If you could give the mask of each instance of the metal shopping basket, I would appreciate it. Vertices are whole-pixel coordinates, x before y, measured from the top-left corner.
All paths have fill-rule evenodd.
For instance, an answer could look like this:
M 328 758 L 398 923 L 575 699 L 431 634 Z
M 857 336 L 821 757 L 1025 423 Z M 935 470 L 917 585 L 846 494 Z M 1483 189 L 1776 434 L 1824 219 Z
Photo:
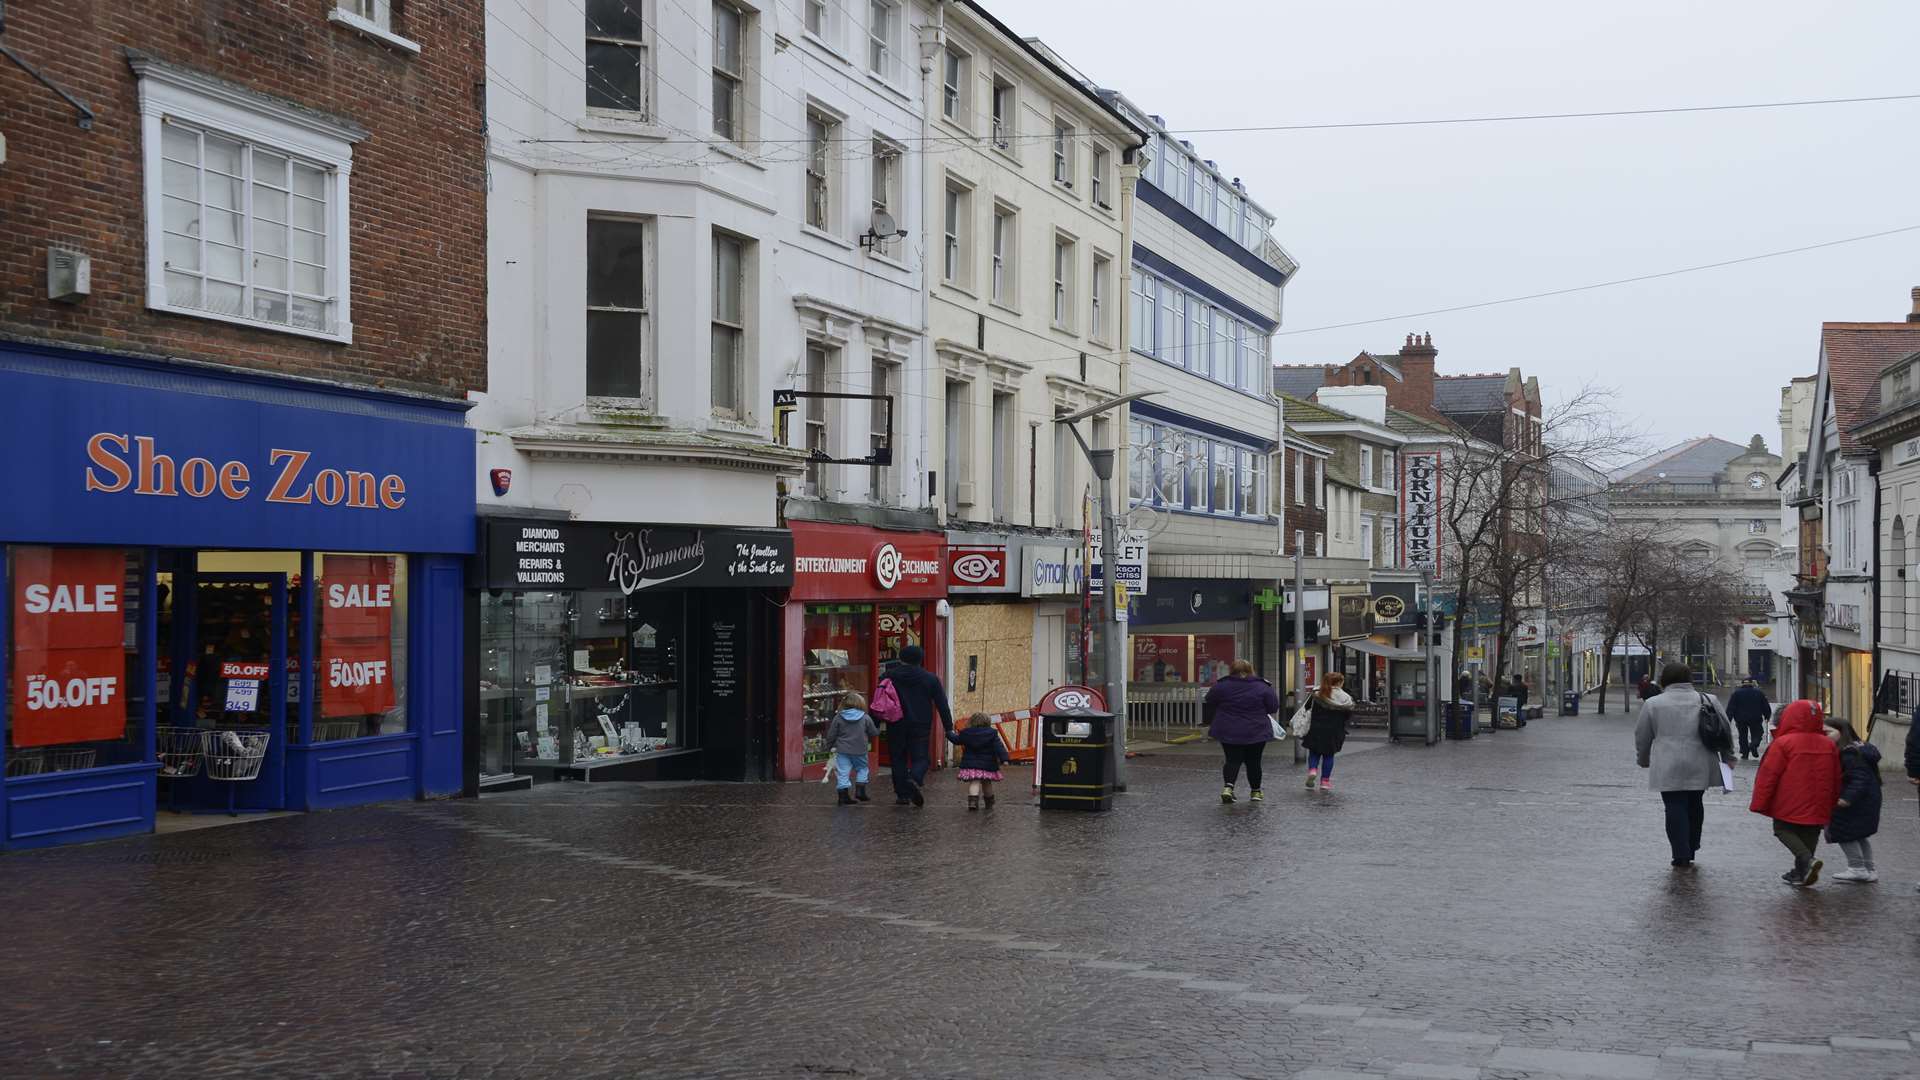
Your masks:
M 6 777 L 19 777 L 93 768 L 97 760 L 97 750 L 89 748 L 55 748 L 51 749 L 29 749 L 15 751 L 9 758 L 5 773 Z
M 202 761 L 207 777 L 212 780 L 233 782 L 229 789 L 229 816 L 234 815 L 238 783 L 258 779 L 270 740 L 270 732 L 263 729 L 230 728 L 202 731 Z
M 162 778 L 183 778 L 197 775 L 200 770 L 204 730 L 196 727 L 163 726 L 156 726 L 156 748 L 160 767 L 158 775 Z

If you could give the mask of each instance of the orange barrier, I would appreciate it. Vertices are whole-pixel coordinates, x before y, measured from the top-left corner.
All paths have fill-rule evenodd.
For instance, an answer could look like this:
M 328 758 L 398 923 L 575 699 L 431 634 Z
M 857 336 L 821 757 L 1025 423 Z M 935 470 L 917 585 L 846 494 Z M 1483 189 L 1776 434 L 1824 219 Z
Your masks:
M 993 715 L 992 722 L 1008 749 L 1011 762 L 1031 762 L 1035 760 L 1038 740 L 1038 718 L 1032 709 L 1024 709 Z

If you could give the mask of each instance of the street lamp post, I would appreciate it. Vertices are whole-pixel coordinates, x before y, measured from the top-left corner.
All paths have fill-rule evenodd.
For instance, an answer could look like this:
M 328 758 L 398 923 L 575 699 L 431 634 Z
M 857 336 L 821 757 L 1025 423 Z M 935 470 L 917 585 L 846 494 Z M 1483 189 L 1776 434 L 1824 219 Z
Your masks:
M 1115 469 L 1115 449 L 1090 447 L 1076 427 L 1078 421 L 1153 395 L 1160 391 L 1142 391 L 1116 397 L 1055 419 L 1056 424 L 1064 424 L 1084 453 L 1098 481 L 1096 496 L 1102 531 L 1102 566 L 1105 673 L 1107 706 L 1113 717 L 1111 777 L 1114 791 L 1125 791 L 1125 748 L 1127 736 L 1126 667 L 1126 640 L 1116 584 L 1116 570 L 1122 536 L 1110 489 Z

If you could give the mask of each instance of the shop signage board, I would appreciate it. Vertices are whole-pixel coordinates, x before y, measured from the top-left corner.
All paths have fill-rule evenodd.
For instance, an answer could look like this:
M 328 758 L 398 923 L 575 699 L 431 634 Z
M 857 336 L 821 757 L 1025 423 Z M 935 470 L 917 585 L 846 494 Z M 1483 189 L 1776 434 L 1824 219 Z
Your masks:
M 9 539 L 48 543 L 91 543 L 132 537 L 155 546 L 462 552 L 472 551 L 474 440 L 459 406 L 406 402 L 392 395 L 362 394 L 364 408 L 342 408 L 341 396 L 257 377 L 186 373 L 146 361 L 76 357 L 29 347 L 5 346 L 0 355 L 0 447 L 15 461 L 45 464 L 16 470 L 3 518 Z
M 1374 615 L 1372 598 L 1364 587 L 1356 587 L 1350 592 L 1337 587 L 1333 591 L 1333 624 L 1332 637 L 1337 641 L 1368 637 L 1373 631 Z
M 1252 594 L 1247 582 L 1228 580 L 1164 578 L 1156 586 L 1155 592 L 1148 596 L 1133 596 L 1129 586 L 1129 617 L 1134 623 L 1142 625 L 1203 622 L 1236 622 L 1250 618 L 1253 610 Z
M 485 560 L 485 588 L 539 590 L 615 589 L 628 596 L 651 588 L 784 587 L 794 582 L 794 548 L 792 535 L 776 530 L 705 529 L 663 525 L 582 523 L 529 520 L 488 520 L 483 523 L 482 548 Z
M 942 598 L 947 594 L 949 577 L 945 534 L 874 529 L 858 526 L 794 522 L 792 526 L 793 560 L 792 596 L 802 599 L 873 600 Z
M 381 714 L 394 707 L 396 699 L 391 659 L 393 596 L 393 571 L 390 557 L 328 554 L 324 561 L 320 593 L 323 601 L 319 663 L 321 715 L 328 718 L 353 717 Z
M 1115 567 L 1115 580 L 1126 585 L 1131 595 L 1143 596 L 1148 593 L 1148 532 L 1128 529 L 1119 545 L 1119 555 Z M 1089 572 L 1090 587 L 1094 595 L 1104 595 L 1104 581 L 1102 531 L 1094 528 L 1091 533 L 1091 549 L 1093 562 Z
M 955 536 L 949 533 L 947 552 L 948 587 L 951 591 L 961 593 L 1016 593 L 1020 588 L 1019 548 L 1005 544 L 973 544 L 956 542 Z
M 12 700 L 9 717 L 11 746 L 24 747 L 121 738 L 127 725 L 123 593 L 127 559 L 122 549 L 21 547 L 13 548 Z
M 1022 549 L 1022 595 L 1031 597 L 1080 595 L 1087 571 L 1082 551 L 1078 546 L 1038 546 L 1029 544 Z
M 1187 635 L 1165 635 L 1137 634 L 1132 636 L 1133 654 L 1131 681 L 1139 683 L 1182 683 L 1191 681 L 1190 667 L 1192 639 Z
M 1401 489 L 1401 535 L 1403 564 L 1413 569 L 1427 569 L 1437 575 L 1442 571 L 1441 550 L 1442 477 L 1441 454 L 1436 451 L 1406 451 L 1400 457 L 1403 474 Z
M 1369 589 L 1373 608 L 1375 631 L 1403 631 L 1416 629 L 1419 625 L 1418 584 L 1413 582 L 1373 581 Z
M 1098 689 L 1078 684 L 1069 684 L 1055 687 L 1047 692 L 1036 706 L 1036 712 L 1047 714 L 1077 709 L 1106 710 L 1106 701 L 1103 693 Z

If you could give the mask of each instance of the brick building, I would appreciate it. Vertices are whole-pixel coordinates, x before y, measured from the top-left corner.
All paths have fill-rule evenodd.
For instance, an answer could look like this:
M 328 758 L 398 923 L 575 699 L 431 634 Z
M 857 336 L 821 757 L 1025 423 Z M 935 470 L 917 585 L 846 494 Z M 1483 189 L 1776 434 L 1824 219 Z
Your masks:
M 10 5 L 0 37 L 16 60 L 0 67 L 0 452 L 41 464 L 0 523 L 11 615 L 0 847 L 57 843 L 154 828 L 156 800 L 191 809 L 304 809 L 457 790 L 461 753 L 459 656 L 464 556 L 474 548 L 473 441 L 464 424 L 465 394 L 485 386 L 486 340 L 483 5 L 475 1 L 400 6 L 356 0 L 241 5 L 209 3 Z M 32 600 L 47 594 L 91 597 L 79 612 Z

